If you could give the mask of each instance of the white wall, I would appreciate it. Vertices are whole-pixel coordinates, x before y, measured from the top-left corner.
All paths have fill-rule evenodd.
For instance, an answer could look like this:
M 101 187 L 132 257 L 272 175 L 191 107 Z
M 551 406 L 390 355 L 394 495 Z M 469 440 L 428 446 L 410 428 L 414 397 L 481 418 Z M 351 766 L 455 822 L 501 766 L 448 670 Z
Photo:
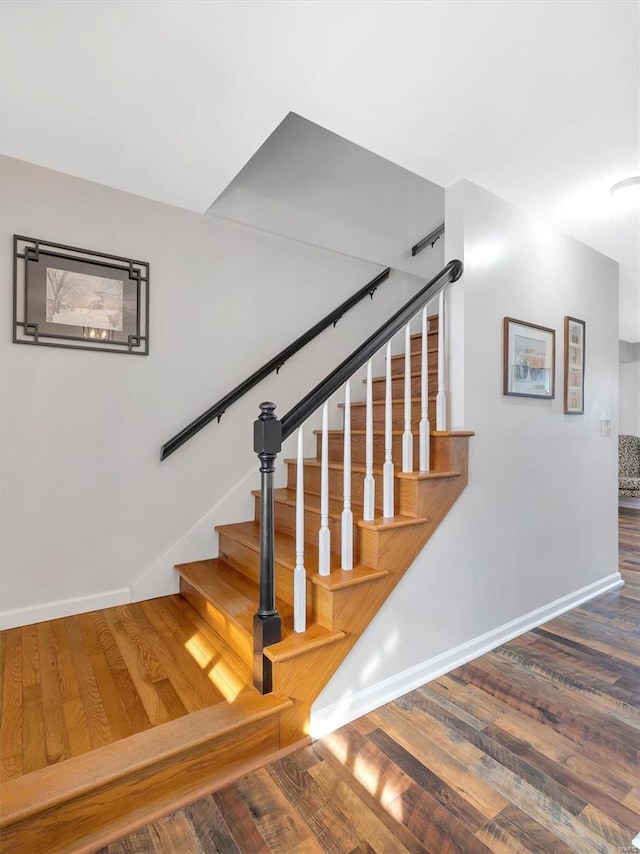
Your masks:
M 446 191 L 446 259 L 462 254 L 466 273 L 450 290 L 453 349 L 450 362 L 454 425 L 477 431 L 470 444 L 470 484 L 314 706 L 313 733 L 320 734 L 420 684 L 617 582 L 617 443 L 618 327 L 617 264 L 569 237 L 558 235 L 492 194 L 464 180 Z M 502 396 L 502 322 L 505 315 L 556 329 L 556 396 L 553 402 Z M 562 388 L 563 318 L 567 314 L 586 320 L 586 413 L 581 416 L 564 416 Z M 610 417 L 615 425 L 612 438 L 600 438 L 600 419 Z
M 619 368 L 620 395 L 619 406 L 619 430 L 620 434 L 640 435 L 640 360 L 630 362 L 621 362 Z
M 251 517 L 250 489 L 257 486 L 257 462 L 252 451 L 252 425 L 260 400 L 274 399 L 281 415 L 416 289 L 416 282 L 394 275 L 371 300 L 367 299 L 270 379 L 162 464 L 158 458 L 162 443 L 377 273 L 381 267 L 128 194 L 9 158 L 2 158 L 2 340 L 2 604 L 4 625 L 15 625 L 175 590 L 172 563 L 217 553 L 211 525 Z M 150 261 L 150 356 L 140 357 L 11 344 L 11 238 L 14 233 Z

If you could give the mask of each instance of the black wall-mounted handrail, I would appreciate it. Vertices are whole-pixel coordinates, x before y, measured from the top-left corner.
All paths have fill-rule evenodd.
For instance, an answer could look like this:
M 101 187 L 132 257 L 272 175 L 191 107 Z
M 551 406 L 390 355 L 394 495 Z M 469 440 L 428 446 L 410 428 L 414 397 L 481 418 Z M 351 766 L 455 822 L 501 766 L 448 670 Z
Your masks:
M 284 363 L 329 326 L 335 326 L 344 314 L 357 304 L 367 295 L 373 297 L 375 290 L 390 276 L 390 268 L 386 268 L 379 274 L 287 347 L 207 410 L 164 444 L 161 449 L 160 459 L 164 460 L 216 418 L 218 421 L 229 407 L 275 370 L 277 373 Z
M 444 234 L 445 228 L 445 224 L 443 223 L 435 229 L 411 248 L 411 253 L 414 257 L 430 244 L 432 247 L 439 238 Z
M 382 347 L 390 340 L 392 336 L 407 324 L 415 314 L 447 284 L 458 280 L 463 273 L 463 263 L 458 260 L 452 260 L 413 297 L 310 392 L 281 419 L 282 433 L 283 440 L 290 436 L 315 411 Z

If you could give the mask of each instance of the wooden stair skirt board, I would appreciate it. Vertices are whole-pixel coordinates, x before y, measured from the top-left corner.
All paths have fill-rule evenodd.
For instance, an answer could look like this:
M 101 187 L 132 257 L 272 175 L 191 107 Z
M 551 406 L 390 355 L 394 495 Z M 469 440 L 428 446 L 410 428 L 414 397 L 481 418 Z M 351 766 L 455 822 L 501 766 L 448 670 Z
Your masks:
M 0 794 L 0 836 L 2 851 L 12 854 L 54 854 L 91 852 L 135 828 L 229 782 L 230 777 L 235 778 L 299 746 L 291 742 L 286 751 L 281 751 L 279 717 L 293 702 L 273 694 L 262 696 L 253 690 L 239 696 L 233 704 L 218 704 L 162 725 L 5 783 Z

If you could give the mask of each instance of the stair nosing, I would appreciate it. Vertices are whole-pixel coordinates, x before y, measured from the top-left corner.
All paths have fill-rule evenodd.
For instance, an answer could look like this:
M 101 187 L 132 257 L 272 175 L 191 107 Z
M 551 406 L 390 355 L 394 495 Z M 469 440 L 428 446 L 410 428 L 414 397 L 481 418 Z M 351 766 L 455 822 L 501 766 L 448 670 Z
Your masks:
M 311 639 L 301 648 L 293 647 L 289 650 L 285 647 L 284 651 L 277 650 L 288 642 L 291 643 L 291 635 L 278 643 L 264 648 L 264 655 L 274 663 L 282 662 L 325 646 L 330 645 L 344 639 L 346 636 L 345 631 L 339 630 L 332 631 L 326 628 L 327 636 Z M 301 637 L 306 634 L 302 632 Z

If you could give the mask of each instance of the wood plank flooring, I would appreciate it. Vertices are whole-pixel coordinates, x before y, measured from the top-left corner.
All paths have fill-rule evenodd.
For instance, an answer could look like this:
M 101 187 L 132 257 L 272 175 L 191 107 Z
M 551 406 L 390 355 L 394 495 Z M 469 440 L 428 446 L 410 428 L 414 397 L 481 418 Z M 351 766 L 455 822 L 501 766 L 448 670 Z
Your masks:
M 268 852 L 354 854 L 409 852 L 436 854 L 602 854 L 632 850 L 631 841 L 640 829 L 640 511 L 620 511 L 620 568 L 627 584 L 576 609 L 335 732 L 328 737 L 108 846 L 99 854 L 264 854 Z
M 21 776 L 215 704 L 231 700 L 251 687 L 213 632 L 184 599 L 172 596 L 27 626 L 0 632 L 0 662 L 5 661 L 0 691 L 0 752 L 3 781 Z

